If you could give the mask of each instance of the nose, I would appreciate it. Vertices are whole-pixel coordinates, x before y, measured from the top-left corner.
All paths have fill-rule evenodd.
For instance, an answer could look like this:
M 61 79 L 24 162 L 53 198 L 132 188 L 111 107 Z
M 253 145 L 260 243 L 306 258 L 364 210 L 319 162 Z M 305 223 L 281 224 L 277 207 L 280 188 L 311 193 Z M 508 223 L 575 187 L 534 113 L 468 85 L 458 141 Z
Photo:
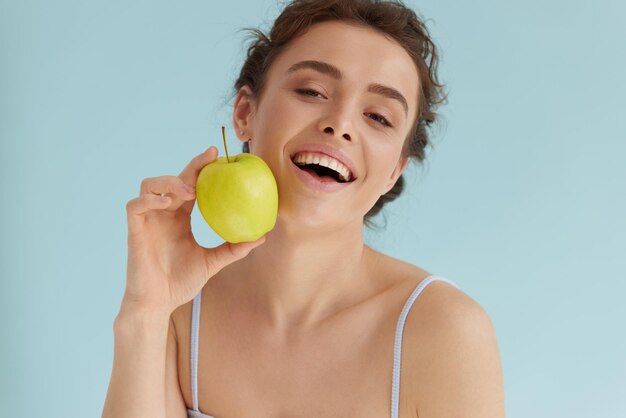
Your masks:
M 332 135 L 331 136 L 335 134 L 335 132 L 334 128 L 330 126 L 326 126 L 324 129 L 324 133 L 328 134 Z M 349 133 L 345 132 L 342 135 L 342 137 L 349 141 L 351 141 L 351 137 Z
M 319 129 L 323 132 L 325 137 L 330 138 L 336 137 L 338 138 L 342 138 L 348 141 L 353 141 L 356 139 L 353 131 L 354 127 L 352 118 L 355 110 L 354 104 L 347 101 L 337 101 L 326 109 L 326 113 L 319 121 Z

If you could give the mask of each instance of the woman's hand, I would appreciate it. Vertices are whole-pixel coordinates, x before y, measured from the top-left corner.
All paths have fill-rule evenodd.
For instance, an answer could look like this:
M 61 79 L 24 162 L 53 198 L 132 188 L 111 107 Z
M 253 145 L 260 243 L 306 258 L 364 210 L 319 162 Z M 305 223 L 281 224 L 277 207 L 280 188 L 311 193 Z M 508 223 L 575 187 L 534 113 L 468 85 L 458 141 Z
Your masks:
M 265 236 L 254 242 L 232 244 L 226 242 L 214 248 L 204 248 L 197 243 L 191 231 L 190 217 L 195 201 L 195 184 L 202 168 L 217 158 L 217 148 L 211 147 L 206 151 L 192 159 L 178 176 L 163 176 L 143 179 L 139 197 L 131 200 L 126 205 L 128 225 L 128 257 L 126 290 L 122 304 L 123 309 L 171 313 L 179 306 L 189 301 L 200 291 L 210 278 L 225 266 L 246 256 L 251 250 L 265 241 Z

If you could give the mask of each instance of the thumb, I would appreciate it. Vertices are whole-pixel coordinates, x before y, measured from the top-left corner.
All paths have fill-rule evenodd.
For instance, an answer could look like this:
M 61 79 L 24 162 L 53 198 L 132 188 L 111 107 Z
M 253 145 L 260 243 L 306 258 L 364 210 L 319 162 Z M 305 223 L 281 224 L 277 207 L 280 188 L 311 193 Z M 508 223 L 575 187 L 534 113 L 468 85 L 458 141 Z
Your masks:
M 212 276 L 228 265 L 238 260 L 243 258 L 249 254 L 251 250 L 259 246 L 265 242 L 265 236 L 263 236 L 255 241 L 249 242 L 231 243 L 225 242 L 215 248 L 206 249 L 206 262 L 211 276 Z

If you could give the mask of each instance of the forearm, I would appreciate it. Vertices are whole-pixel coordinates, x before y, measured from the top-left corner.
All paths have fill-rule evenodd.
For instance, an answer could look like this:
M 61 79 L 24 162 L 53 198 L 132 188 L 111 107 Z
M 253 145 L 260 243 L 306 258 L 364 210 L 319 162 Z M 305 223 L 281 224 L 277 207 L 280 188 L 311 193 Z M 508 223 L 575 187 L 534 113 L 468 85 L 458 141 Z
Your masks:
M 169 323 L 169 316 L 166 312 L 143 313 L 129 311 L 122 308 L 114 323 L 114 358 L 111 378 L 103 411 L 102 418 L 166 418 L 165 397 L 165 370 L 167 339 Z

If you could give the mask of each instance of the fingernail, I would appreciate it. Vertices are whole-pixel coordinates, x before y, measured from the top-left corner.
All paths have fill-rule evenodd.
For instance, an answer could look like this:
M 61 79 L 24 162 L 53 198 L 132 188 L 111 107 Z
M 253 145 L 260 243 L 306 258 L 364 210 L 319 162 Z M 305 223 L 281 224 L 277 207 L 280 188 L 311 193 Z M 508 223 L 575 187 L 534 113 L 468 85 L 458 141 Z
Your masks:
M 190 193 L 195 193 L 195 188 L 186 184 L 184 184 L 184 188 Z

